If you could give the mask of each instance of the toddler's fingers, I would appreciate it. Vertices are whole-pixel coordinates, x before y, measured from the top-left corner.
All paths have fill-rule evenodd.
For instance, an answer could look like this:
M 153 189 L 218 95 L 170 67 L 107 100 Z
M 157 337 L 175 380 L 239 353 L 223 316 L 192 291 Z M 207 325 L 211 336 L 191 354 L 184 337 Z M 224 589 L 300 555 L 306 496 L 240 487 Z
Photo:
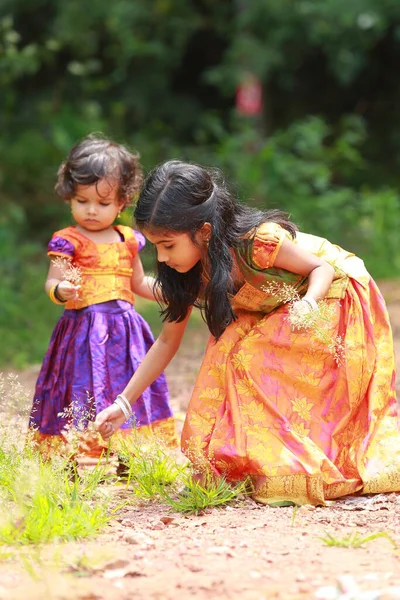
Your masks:
M 66 281 L 62 281 L 59 285 L 59 289 L 62 289 L 64 293 L 69 293 L 78 291 L 81 287 L 80 285 L 76 285 L 70 282 L 65 280 Z

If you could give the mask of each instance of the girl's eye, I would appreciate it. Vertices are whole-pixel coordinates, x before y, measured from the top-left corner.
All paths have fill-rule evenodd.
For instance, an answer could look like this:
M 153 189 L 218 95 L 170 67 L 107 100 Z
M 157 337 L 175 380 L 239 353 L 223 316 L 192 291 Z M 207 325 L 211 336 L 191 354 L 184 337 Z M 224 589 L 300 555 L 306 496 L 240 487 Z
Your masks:
M 169 246 L 165 245 L 164 248 L 168 250 L 173 248 L 173 245 L 167 245 Z
M 77 201 L 79 204 L 83 204 L 87 202 L 85 201 L 87 200 L 77 199 Z
M 110 206 L 111 203 L 107 203 L 101 202 L 101 204 L 100 202 L 101 206 Z

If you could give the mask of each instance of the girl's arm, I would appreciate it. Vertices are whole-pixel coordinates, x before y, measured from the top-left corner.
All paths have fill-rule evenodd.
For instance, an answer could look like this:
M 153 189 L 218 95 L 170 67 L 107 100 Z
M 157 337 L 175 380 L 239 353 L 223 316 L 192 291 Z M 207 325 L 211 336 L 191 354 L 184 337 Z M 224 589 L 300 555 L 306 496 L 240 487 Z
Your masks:
M 133 272 L 131 282 L 132 291 L 136 294 L 144 298 L 151 300 L 156 300 L 154 292 L 154 286 L 155 280 L 153 277 L 145 275 L 142 263 L 139 255 L 136 255 L 134 259 L 132 264 Z
M 48 295 L 51 289 L 56 285 L 58 285 L 57 290 L 57 295 L 61 301 L 65 301 L 74 299 L 77 297 L 80 286 L 76 286 L 71 283 L 67 281 L 63 280 L 63 276 L 61 270 L 51 261 L 47 277 L 45 284 L 45 290 Z
M 121 391 L 128 400 L 132 406 L 144 391 L 164 370 L 176 353 L 180 345 L 190 315 L 189 313 L 183 322 L 179 323 L 165 323 L 159 337 L 147 353 L 145 357 L 127 385 L 125 389 Z M 109 439 L 114 432 L 127 420 L 121 410 L 116 404 L 113 404 L 99 413 L 96 418 L 95 426 L 105 440 Z
M 334 269 L 330 264 L 304 249 L 289 240 L 285 239 L 282 243 L 275 260 L 274 267 L 281 268 L 301 275 L 309 278 L 308 289 L 304 298 L 310 300 L 312 304 L 325 297 L 332 283 L 335 273 Z

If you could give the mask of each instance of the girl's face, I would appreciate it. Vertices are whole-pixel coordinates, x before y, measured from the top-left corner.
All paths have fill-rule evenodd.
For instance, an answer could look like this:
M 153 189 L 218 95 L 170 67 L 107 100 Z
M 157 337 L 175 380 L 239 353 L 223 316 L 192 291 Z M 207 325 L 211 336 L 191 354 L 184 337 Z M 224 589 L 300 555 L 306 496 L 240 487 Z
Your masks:
M 74 196 L 71 201 L 72 216 L 78 225 L 87 230 L 95 232 L 103 230 L 111 226 L 125 203 L 118 198 L 118 182 L 109 182 L 103 179 L 96 183 L 88 186 L 78 185 Z
M 209 233 L 203 231 L 204 225 L 201 231 L 196 232 L 195 243 L 187 233 L 169 232 L 156 233 L 143 230 L 145 236 L 157 248 L 157 257 L 158 261 L 163 263 L 181 273 L 185 273 L 192 269 L 204 256 Z

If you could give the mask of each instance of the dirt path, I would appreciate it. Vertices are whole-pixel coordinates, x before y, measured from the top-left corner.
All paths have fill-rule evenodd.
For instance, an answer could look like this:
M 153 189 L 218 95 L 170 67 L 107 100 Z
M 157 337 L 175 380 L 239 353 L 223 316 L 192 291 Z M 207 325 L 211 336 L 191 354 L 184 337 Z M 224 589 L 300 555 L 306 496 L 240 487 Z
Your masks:
M 183 517 L 158 504 L 133 504 L 124 508 L 105 533 L 94 541 L 48 546 L 39 550 L 21 550 L 19 558 L 10 557 L 0 548 L 0 600 L 101 600 L 156 599 L 170 600 L 192 598 L 203 600 L 225 599 L 256 600 L 282 599 L 287 600 L 357 600 L 400 599 L 400 493 L 365 498 L 348 498 L 324 508 L 303 507 L 299 509 L 262 507 L 247 499 L 226 508 L 210 511 L 199 516 Z M 168 375 L 176 413 L 182 420 L 204 346 L 204 334 L 200 332 L 188 339 L 168 371 Z M 388 299 L 397 355 L 400 359 L 400 296 L 388 285 L 385 291 Z M 356 548 L 328 547 L 321 538 L 331 536 L 337 541 L 353 536 L 353 542 L 383 531 L 383 535 Z M 38 370 L 32 368 L 21 376 L 21 382 L 32 386 Z
M 0 598 L 26 600 L 60 599 L 103 600 L 154 599 L 173 600 L 177 598 L 263 600 L 275 599 L 295 600 L 317 598 L 328 600 L 334 598 L 348 599 L 400 598 L 400 559 L 390 540 L 400 543 L 400 497 L 392 494 L 352 504 L 349 500 L 324 508 L 278 508 L 262 507 L 248 500 L 236 506 L 208 512 L 200 516 L 184 517 L 172 514 L 158 505 L 139 505 L 127 508 L 104 534 L 94 542 L 47 547 L 41 551 L 40 557 L 27 555 L 23 563 L 14 560 L 0 567 Z M 392 540 L 381 537 L 356 549 L 327 547 L 320 538 L 330 534 L 339 540 L 349 535 L 356 529 L 360 537 L 383 531 L 390 533 Z M 345 588 L 358 588 L 360 592 L 357 596 L 332 595 L 338 584 Z M 25 570 L 29 560 L 38 580 L 32 580 Z M 382 595 L 384 588 L 396 588 L 396 595 Z M 363 596 L 360 591 L 380 590 L 379 594 Z

